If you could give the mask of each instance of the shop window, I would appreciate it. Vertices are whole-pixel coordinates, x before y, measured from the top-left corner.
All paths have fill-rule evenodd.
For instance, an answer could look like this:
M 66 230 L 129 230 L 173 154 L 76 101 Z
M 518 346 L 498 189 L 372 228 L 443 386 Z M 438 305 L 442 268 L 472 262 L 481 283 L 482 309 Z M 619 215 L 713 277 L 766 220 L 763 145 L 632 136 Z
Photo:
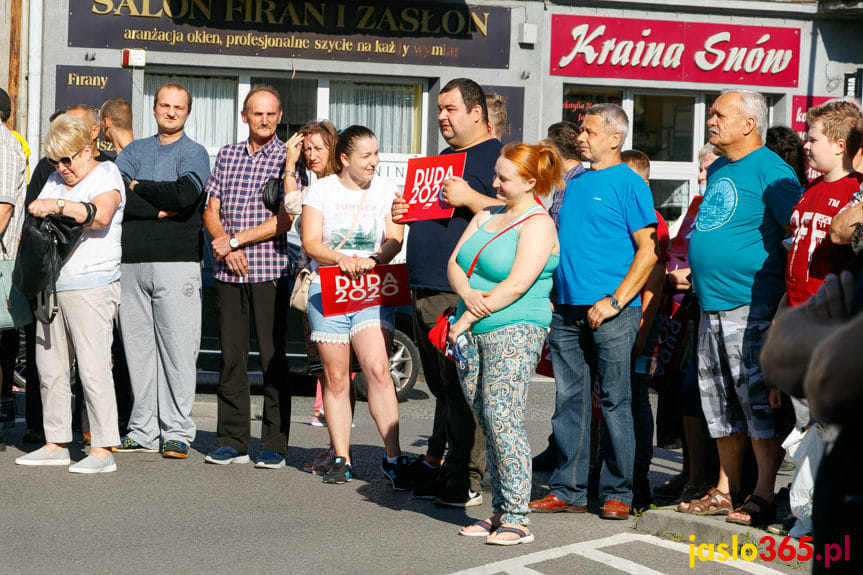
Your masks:
M 213 160 L 220 147 L 235 141 L 235 132 L 237 109 L 235 102 L 237 90 L 237 80 L 232 78 L 206 77 L 145 74 L 144 91 L 148 110 L 150 109 L 154 94 L 159 87 L 169 82 L 178 82 L 188 89 L 193 101 L 192 111 L 185 125 L 185 134 L 205 147 Z M 153 114 L 145 114 L 141 122 L 142 130 L 141 135 L 145 137 L 156 133 L 157 129 Z
M 651 161 L 693 161 L 693 130 L 695 98 L 691 96 L 649 95 L 635 94 L 633 101 L 633 131 L 632 142 L 633 148 L 644 152 Z
M 330 92 L 330 119 L 338 129 L 343 129 L 354 124 L 362 125 L 371 129 L 377 136 L 381 153 L 398 154 L 420 154 L 422 85 L 418 84 L 392 84 L 339 81 L 331 81 L 329 85 Z
M 277 135 L 282 141 L 286 141 L 290 136 L 301 128 L 305 123 L 317 119 L 316 105 L 317 101 L 317 80 L 311 79 L 303 79 L 252 77 L 250 81 L 251 86 L 265 84 L 273 87 L 279 92 L 282 109 L 282 120 L 277 129 Z
M 618 90 L 595 88 L 583 89 L 573 85 L 564 84 L 564 91 L 562 107 L 562 120 L 574 122 L 580 127 L 582 121 L 587 109 L 596 104 L 605 103 L 610 103 L 622 105 L 622 92 Z
M 650 187 L 653 195 L 655 208 L 663 217 L 669 223 L 675 220 L 687 209 L 689 201 L 689 180 L 651 180 Z

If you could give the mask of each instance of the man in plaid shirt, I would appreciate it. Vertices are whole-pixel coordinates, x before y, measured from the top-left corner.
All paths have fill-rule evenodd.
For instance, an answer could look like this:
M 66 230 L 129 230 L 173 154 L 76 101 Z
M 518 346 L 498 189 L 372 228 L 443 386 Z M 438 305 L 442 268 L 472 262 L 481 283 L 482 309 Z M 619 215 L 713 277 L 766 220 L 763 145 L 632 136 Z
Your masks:
M 10 260 L 15 258 L 22 225 L 27 213 L 26 204 L 24 203 L 26 190 L 26 160 L 23 148 L 6 124 L 11 113 L 11 101 L 6 91 L 0 88 L 0 260 Z M 2 399 L 0 399 L 0 421 L 14 421 L 15 417 L 12 398 L 12 380 L 2 381 Z M 11 337 L 17 342 L 17 330 L 11 330 L 4 334 L 5 339 Z M 0 430 L 0 449 L 3 445 L 2 428 Z
M 205 461 L 216 464 L 245 463 L 249 461 L 250 421 L 250 394 L 247 366 L 249 339 L 249 311 L 253 310 L 264 380 L 264 399 L 260 454 L 256 460 L 256 467 L 276 469 L 285 465 L 291 404 L 290 390 L 287 385 L 284 353 L 285 325 L 290 289 L 290 264 L 285 234 L 291 226 L 292 218 L 283 207 L 275 217 L 263 204 L 262 188 L 272 177 L 295 177 L 294 166 L 287 166 L 285 144 L 274 134 L 282 116 L 279 93 L 270 86 L 254 86 L 245 99 L 241 115 L 250 132 L 248 140 L 225 146 L 219 151 L 214 168 L 206 185 L 209 201 L 204 217 L 204 223 L 213 240 L 217 302 L 220 313 L 221 367 L 217 391 L 218 407 L 217 440 L 219 448 L 207 455 Z

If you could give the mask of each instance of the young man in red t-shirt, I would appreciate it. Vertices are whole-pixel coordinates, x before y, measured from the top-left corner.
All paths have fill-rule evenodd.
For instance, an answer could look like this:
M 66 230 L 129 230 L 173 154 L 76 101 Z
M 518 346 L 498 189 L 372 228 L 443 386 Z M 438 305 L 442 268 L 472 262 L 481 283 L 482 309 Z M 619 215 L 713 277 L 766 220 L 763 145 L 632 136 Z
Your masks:
M 863 136 L 863 117 L 858 107 L 849 101 L 833 100 L 811 109 L 807 112 L 808 140 L 804 146 L 811 168 L 823 175 L 811 182 L 795 207 L 791 219 L 792 232 L 790 253 L 787 261 L 785 278 L 787 291 L 786 302 L 789 307 L 803 303 L 817 291 L 828 273 L 839 273 L 849 261 L 853 253 L 849 246 L 836 244 L 830 238 L 831 221 L 849 202 L 860 187 L 863 176 L 852 171 L 852 159 L 860 147 Z

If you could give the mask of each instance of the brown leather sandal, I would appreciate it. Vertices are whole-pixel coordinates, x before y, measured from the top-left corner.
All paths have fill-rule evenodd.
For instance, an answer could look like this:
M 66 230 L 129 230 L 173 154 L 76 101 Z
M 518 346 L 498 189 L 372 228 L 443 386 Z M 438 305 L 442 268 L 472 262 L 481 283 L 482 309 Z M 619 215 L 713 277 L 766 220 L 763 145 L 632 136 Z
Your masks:
M 700 499 L 690 502 L 686 512 L 692 514 L 700 516 L 712 516 L 727 515 L 734 510 L 731 494 L 723 493 L 714 487 L 709 490 L 705 496 Z

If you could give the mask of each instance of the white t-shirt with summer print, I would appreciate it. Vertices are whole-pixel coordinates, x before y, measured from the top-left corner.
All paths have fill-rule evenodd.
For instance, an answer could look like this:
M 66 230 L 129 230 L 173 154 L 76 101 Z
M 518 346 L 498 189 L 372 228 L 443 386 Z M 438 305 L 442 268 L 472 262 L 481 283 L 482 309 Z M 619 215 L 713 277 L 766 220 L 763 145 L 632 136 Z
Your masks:
M 366 190 L 351 190 L 342 185 L 337 175 L 331 175 L 319 180 L 308 189 L 305 195 L 304 204 L 321 211 L 323 218 L 322 243 L 332 250 L 342 241 L 350 229 L 358 206 Z M 386 216 L 390 211 L 397 189 L 396 185 L 387 179 L 375 176 L 371 182 L 360 214 L 349 238 L 338 251 L 344 254 L 366 257 L 376 252 L 385 238 L 386 230 Z M 310 267 L 314 271 L 320 266 L 313 260 Z

